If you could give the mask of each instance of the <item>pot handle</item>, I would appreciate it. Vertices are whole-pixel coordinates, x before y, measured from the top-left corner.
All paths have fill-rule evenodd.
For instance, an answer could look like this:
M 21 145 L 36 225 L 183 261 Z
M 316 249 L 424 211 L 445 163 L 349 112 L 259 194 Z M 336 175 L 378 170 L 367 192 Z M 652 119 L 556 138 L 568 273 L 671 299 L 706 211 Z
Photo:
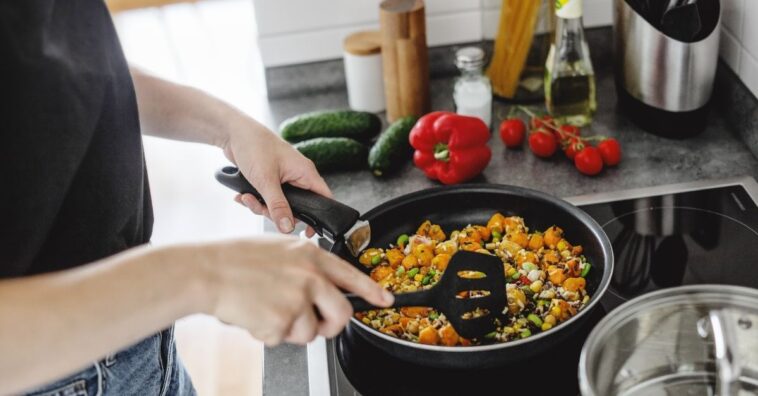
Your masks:
M 740 377 L 742 373 L 742 363 L 737 355 L 736 328 L 737 323 L 735 319 L 740 316 L 736 311 L 734 316 L 731 311 L 726 309 L 720 309 L 716 310 L 711 310 L 703 320 L 707 323 L 704 331 L 700 331 L 700 335 L 705 338 L 712 334 L 714 345 L 714 354 L 716 362 L 716 394 L 720 396 L 737 396 L 740 389 Z
M 320 195 L 308 190 L 303 189 L 287 184 L 282 184 L 282 190 L 293 212 L 294 217 L 310 226 L 319 234 L 333 241 L 342 238 L 359 219 L 360 213 L 356 210 L 335 200 Z M 221 184 L 239 193 L 251 193 L 259 202 L 266 204 L 259 192 L 247 181 L 237 167 L 227 166 L 216 171 L 215 177 Z

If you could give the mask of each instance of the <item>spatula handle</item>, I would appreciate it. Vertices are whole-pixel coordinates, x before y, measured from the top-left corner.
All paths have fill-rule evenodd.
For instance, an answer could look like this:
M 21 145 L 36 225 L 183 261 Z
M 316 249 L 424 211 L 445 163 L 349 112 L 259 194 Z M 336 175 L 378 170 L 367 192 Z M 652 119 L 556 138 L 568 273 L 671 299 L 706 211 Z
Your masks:
M 431 293 L 433 292 L 429 290 L 427 291 L 421 291 L 395 294 L 395 299 L 393 304 L 391 307 L 395 308 L 399 307 L 422 306 L 430 306 L 433 301 Z M 352 293 L 344 294 L 356 312 L 365 311 L 375 309 L 381 309 L 387 307 L 378 307 L 368 302 L 362 298 Z

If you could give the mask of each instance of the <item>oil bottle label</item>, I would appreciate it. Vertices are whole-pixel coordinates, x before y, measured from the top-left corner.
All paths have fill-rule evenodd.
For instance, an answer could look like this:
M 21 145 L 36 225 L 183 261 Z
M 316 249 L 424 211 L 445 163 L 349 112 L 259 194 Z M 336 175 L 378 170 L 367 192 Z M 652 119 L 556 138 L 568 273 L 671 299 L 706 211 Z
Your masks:
M 582 0 L 555 0 L 556 15 L 561 18 L 572 19 L 582 17 L 583 11 L 582 4 Z

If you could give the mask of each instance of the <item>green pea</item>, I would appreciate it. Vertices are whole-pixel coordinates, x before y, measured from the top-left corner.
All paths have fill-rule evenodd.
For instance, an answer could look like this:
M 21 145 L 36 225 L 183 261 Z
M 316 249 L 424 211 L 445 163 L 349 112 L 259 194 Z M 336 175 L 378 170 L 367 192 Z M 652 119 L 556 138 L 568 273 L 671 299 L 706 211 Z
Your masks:
M 532 313 L 527 316 L 527 319 L 532 322 L 532 323 L 538 327 L 541 327 L 543 323 L 542 319 L 538 316 L 537 315 Z
M 494 332 L 487 333 L 484 337 L 488 339 L 494 339 L 496 337 L 497 333 L 496 331 L 492 331 Z
M 522 264 L 522 268 L 528 272 L 533 270 L 537 270 L 538 268 L 536 265 L 530 262 L 526 262 Z
M 583 278 L 587 276 L 589 272 L 591 267 L 590 263 L 586 262 L 585 263 L 583 270 L 582 268 L 581 274 L 580 274 Z
M 500 232 L 496 231 L 492 231 L 492 237 L 495 239 L 499 239 L 503 236 L 502 235 Z
M 439 315 L 437 312 L 433 311 L 429 314 L 429 319 L 434 320 L 438 319 Z
M 429 272 L 429 274 L 433 276 L 437 273 L 434 267 L 430 267 Z
M 396 243 L 398 246 L 405 247 L 409 240 L 409 236 L 406 234 L 401 234 L 397 239 Z
M 511 277 L 511 279 L 516 280 L 520 279 L 521 275 L 518 271 L 514 273 Z
M 431 276 L 427 274 L 422 280 L 421 283 L 423 285 L 428 285 L 431 279 Z
M 403 266 L 399 266 L 395 272 L 396 276 L 400 276 L 401 275 L 405 272 L 405 268 Z
M 520 337 L 522 338 L 526 338 L 532 335 L 530 330 L 529 329 L 525 329 L 520 332 Z
M 379 264 L 382 260 L 381 254 L 377 254 L 371 257 L 371 264 L 374 265 L 375 265 Z
M 414 268 L 408 271 L 408 277 L 412 278 L 419 273 L 419 268 Z

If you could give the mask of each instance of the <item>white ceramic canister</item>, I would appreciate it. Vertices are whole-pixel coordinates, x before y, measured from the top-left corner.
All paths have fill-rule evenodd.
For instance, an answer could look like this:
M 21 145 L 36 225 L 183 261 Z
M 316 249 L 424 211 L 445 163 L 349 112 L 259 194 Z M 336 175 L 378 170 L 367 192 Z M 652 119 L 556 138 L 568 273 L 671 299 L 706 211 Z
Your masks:
M 385 110 L 385 100 L 383 80 L 380 33 L 376 31 L 363 31 L 350 34 L 343 42 L 345 74 L 350 109 L 361 111 L 380 112 Z

